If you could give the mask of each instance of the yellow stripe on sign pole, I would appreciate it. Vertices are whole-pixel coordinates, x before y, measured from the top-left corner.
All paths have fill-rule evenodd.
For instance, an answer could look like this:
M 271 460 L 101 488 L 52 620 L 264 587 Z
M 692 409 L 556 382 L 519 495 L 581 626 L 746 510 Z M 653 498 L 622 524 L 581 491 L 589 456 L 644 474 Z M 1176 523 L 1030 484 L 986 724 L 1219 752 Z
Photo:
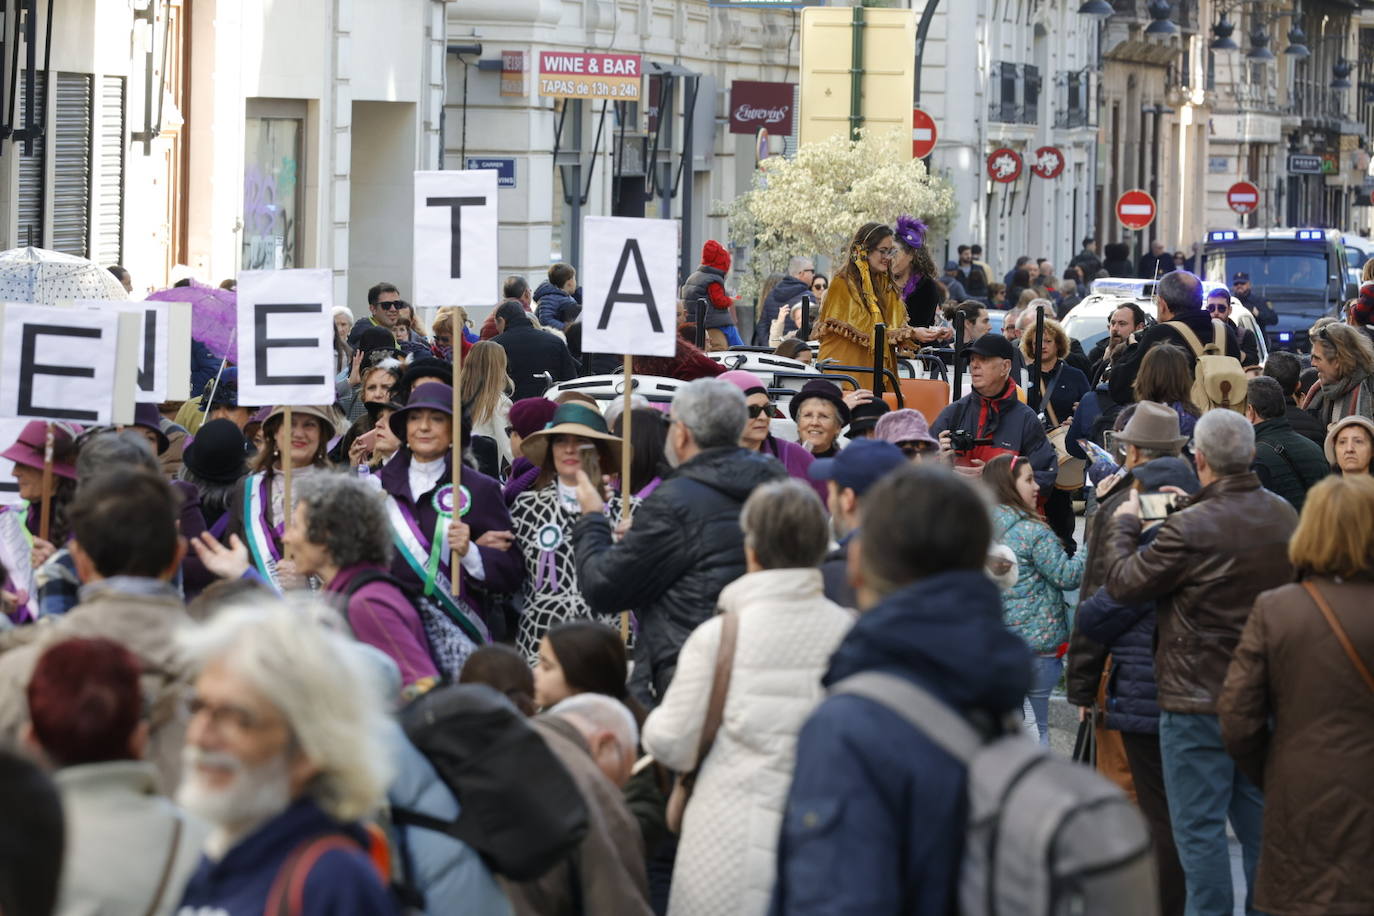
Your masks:
M 895 149 L 911 156 L 916 34 L 915 10 L 864 8 L 860 24 L 856 26 L 851 7 L 808 7 L 802 11 L 798 142 L 803 145 L 837 135 L 849 136 L 851 127 L 852 69 L 854 65 L 854 28 L 860 29 L 862 41 L 859 67 L 861 128 L 874 137 L 890 137 Z

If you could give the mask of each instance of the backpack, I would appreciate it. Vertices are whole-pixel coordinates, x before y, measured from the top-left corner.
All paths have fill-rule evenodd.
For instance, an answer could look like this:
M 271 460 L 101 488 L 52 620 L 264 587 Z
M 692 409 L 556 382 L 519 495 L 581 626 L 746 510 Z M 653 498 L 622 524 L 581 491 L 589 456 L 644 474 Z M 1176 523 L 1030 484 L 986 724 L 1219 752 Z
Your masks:
M 1159 903 L 1151 838 L 1142 816 L 1117 787 L 1091 769 L 1057 756 L 1015 729 L 987 738 L 945 703 L 903 677 L 871 671 L 851 676 L 830 687 L 830 694 L 859 694 L 891 710 L 968 768 L 968 812 L 958 890 L 960 916 L 1059 916 L 1110 913 L 1114 916 L 1158 916 Z
M 391 807 L 393 824 L 433 829 L 463 841 L 481 854 L 491 870 L 518 882 L 535 879 L 575 852 L 589 831 L 589 810 L 573 778 L 529 722 L 499 691 L 482 684 L 449 684 L 427 692 L 401 711 L 398 718 L 411 743 L 425 755 L 460 803 L 459 819 L 450 823 L 408 809 Z
M 359 590 L 369 584 L 380 581 L 387 582 L 399 590 L 418 613 L 426 635 L 430 656 L 443 677 L 451 681 L 456 679 L 465 661 L 477 648 L 476 644 L 450 615 L 430 599 L 416 593 L 385 570 L 378 568 L 361 570 L 351 581 L 341 596 L 345 604 Z
M 1194 332 L 1185 324 L 1177 320 L 1166 322 L 1189 346 L 1196 358 L 1194 381 L 1190 396 L 1192 402 L 1204 413 L 1215 408 L 1228 408 L 1244 414 L 1246 410 L 1248 378 L 1238 358 L 1225 355 L 1226 324 L 1219 320 L 1213 320 L 1214 338 L 1212 343 L 1204 346 Z

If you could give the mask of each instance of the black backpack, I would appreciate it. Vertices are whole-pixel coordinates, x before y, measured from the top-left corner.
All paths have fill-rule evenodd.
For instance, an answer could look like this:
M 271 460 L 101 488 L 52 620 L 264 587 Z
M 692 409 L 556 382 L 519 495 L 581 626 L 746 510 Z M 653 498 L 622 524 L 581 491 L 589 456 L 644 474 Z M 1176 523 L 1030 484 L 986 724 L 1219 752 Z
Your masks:
M 479 852 L 492 870 L 516 881 L 534 880 L 575 852 L 589 831 L 589 814 L 585 802 L 572 777 L 525 717 L 497 690 L 482 684 L 455 684 L 438 687 L 420 697 L 399 713 L 399 721 L 413 745 L 427 757 L 460 804 L 459 819 L 450 823 L 411 810 L 392 807 L 392 823 L 433 829 L 461 840 Z

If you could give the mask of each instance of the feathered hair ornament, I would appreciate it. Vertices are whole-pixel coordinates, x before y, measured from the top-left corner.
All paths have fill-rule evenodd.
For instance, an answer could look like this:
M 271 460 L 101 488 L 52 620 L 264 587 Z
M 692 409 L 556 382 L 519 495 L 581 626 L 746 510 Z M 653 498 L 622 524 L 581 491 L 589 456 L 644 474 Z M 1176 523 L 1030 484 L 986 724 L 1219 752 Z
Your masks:
M 897 218 L 894 235 L 901 243 L 913 252 L 922 248 L 928 229 L 927 225 L 921 220 L 905 214 Z M 906 283 L 902 293 L 904 298 L 911 295 L 922 278 L 918 272 L 913 270 Z

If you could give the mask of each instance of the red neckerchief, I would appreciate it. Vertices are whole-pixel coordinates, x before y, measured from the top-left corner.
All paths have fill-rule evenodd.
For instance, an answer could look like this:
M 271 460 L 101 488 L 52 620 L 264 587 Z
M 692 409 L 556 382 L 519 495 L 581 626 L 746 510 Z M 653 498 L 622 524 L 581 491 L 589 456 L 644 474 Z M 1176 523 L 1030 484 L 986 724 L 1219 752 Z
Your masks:
M 1016 387 L 1009 377 L 1002 391 L 998 394 L 989 398 L 979 394 L 980 403 L 978 425 L 976 435 L 981 438 L 989 425 L 990 413 L 995 413 L 999 418 L 1003 408 L 1002 402 L 1014 399 Z

